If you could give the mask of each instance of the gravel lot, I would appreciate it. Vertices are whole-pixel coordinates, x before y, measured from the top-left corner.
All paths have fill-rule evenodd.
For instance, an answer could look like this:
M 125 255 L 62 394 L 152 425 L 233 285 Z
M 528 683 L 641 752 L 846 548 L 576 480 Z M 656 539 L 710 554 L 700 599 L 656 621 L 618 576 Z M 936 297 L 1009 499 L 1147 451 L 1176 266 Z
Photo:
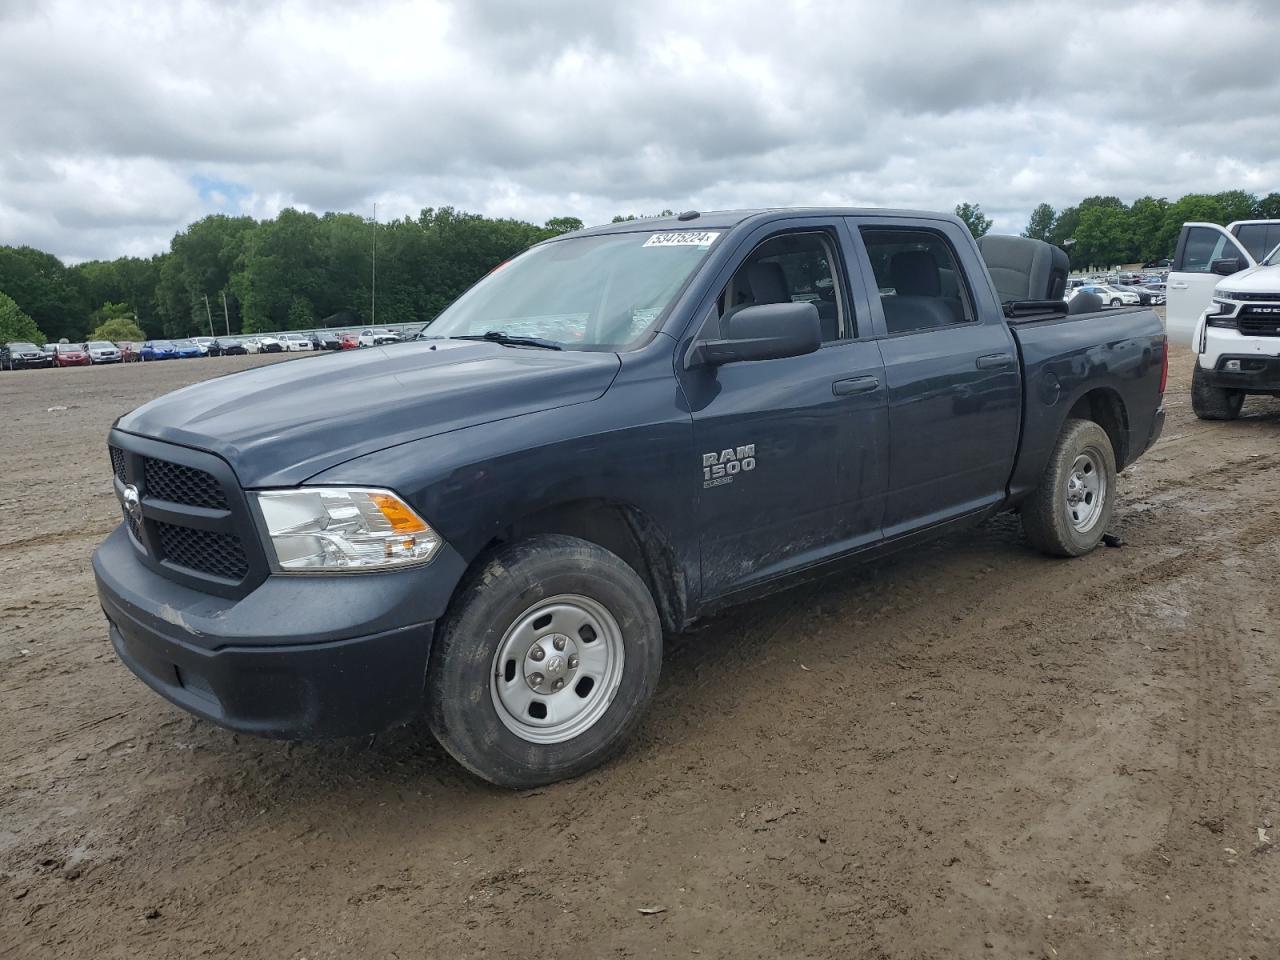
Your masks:
M 0 513 L 0 958 L 367 958 L 471 956 L 952 958 L 963 957 L 1280 957 L 1280 525 L 1280 402 L 1250 400 L 1240 422 L 1202 425 L 1189 411 L 1190 354 L 1175 352 L 1164 440 L 1123 477 L 1116 527 L 1125 544 L 1075 561 L 1050 561 L 1028 550 L 1013 519 L 726 614 L 670 642 L 663 683 L 637 743 L 614 763 L 577 781 L 519 795 L 490 789 L 459 771 L 419 724 L 370 741 L 294 745 L 233 735 L 172 708 L 131 676 L 112 654 L 90 576 L 89 553 L 118 520 L 104 440 L 113 418 L 150 397 L 211 375 L 279 358 L 242 357 L 0 375 L 4 457 Z

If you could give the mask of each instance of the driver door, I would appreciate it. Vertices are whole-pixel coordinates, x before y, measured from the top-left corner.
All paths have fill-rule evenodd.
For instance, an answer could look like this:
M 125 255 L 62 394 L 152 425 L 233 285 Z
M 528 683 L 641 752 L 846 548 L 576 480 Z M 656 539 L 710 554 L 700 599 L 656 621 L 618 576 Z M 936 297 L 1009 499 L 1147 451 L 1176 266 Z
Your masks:
M 763 303 L 810 301 L 817 307 L 825 341 L 817 351 L 806 355 L 679 370 L 693 420 L 697 459 L 698 516 L 704 598 L 708 599 L 742 589 L 879 540 L 887 471 L 887 407 L 879 343 L 871 337 L 869 313 L 861 294 L 854 300 L 844 264 L 844 227 L 836 220 L 801 218 L 769 225 L 750 239 L 743 257 L 725 271 L 716 301 L 706 312 L 701 338 L 720 336 L 720 317 L 739 307 Z

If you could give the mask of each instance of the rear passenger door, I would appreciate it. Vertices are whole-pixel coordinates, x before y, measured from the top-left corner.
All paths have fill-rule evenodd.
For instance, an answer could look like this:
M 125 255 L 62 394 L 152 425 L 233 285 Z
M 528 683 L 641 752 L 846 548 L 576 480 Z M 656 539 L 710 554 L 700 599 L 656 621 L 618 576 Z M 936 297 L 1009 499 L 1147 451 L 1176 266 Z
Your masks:
M 887 539 L 989 507 L 1003 500 L 1017 448 L 1021 411 L 1020 370 L 1015 345 L 970 237 L 952 221 L 867 217 L 850 218 L 867 284 L 872 295 L 872 315 L 880 327 L 889 405 L 889 480 L 882 531 Z

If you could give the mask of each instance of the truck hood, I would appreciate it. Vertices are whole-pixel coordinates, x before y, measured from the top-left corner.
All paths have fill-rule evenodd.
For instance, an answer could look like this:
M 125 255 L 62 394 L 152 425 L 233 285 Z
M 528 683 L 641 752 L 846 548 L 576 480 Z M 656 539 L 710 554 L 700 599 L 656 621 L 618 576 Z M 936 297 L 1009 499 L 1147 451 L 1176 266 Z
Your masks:
M 1258 294 L 1272 294 L 1280 300 L 1280 265 L 1258 265 L 1224 278 L 1218 286 L 1228 291 Z
M 621 366 L 615 353 L 558 351 L 439 339 L 296 359 L 198 383 L 153 400 L 122 417 L 115 426 L 126 432 L 205 450 L 228 460 L 244 487 L 290 486 L 348 460 L 395 445 L 467 427 L 593 400 L 604 394 Z

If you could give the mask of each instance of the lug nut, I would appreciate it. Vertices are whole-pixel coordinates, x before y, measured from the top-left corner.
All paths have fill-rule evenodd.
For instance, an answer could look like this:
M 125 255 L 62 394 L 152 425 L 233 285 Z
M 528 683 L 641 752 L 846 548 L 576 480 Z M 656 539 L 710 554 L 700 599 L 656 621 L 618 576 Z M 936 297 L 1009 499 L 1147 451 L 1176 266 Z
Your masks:
M 529 652 L 528 657 L 535 661 L 542 661 L 545 657 L 545 652 L 540 645 L 535 645 Z
M 565 649 L 566 643 L 566 639 L 562 636 L 556 636 L 553 640 L 553 645 L 557 651 L 561 651 Z
M 553 691 L 558 691 L 563 688 L 565 682 L 561 679 L 558 679 L 553 682 L 552 687 Z
M 530 684 L 535 687 L 542 685 L 545 678 L 541 673 L 533 673 L 527 679 Z
M 579 657 L 576 655 L 570 655 L 568 659 L 568 667 L 571 669 L 576 669 L 579 664 Z

